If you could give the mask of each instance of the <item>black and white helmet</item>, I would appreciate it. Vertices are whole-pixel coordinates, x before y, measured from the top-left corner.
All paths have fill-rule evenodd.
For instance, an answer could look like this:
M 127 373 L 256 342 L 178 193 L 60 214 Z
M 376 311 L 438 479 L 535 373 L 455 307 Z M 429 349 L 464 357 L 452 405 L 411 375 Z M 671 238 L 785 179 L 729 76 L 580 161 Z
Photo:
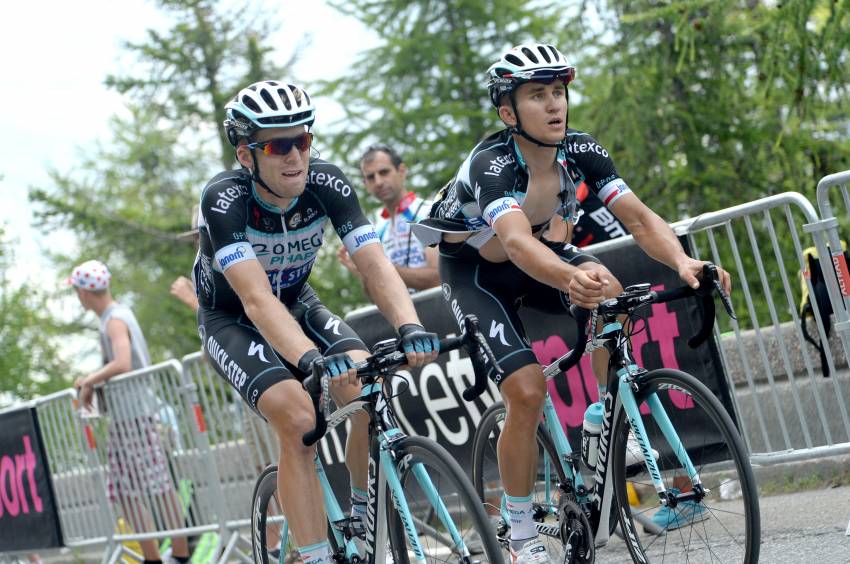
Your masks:
M 575 76 L 575 68 L 570 65 L 563 54 L 556 48 L 551 45 L 537 43 L 530 43 L 517 46 L 503 53 L 497 62 L 491 65 L 487 72 L 488 76 L 488 89 L 491 100 L 495 106 L 499 107 L 499 99 L 504 94 L 512 92 L 515 88 L 524 83 L 534 81 L 548 82 L 560 79 L 567 85 Z
M 303 124 L 310 128 L 315 120 L 315 109 L 308 94 L 299 86 L 281 81 L 260 81 L 240 90 L 234 99 L 225 106 L 226 118 L 223 124 L 227 138 L 232 145 L 236 146 L 240 137 L 248 137 L 259 129 L 266 128 L 295 126 Z

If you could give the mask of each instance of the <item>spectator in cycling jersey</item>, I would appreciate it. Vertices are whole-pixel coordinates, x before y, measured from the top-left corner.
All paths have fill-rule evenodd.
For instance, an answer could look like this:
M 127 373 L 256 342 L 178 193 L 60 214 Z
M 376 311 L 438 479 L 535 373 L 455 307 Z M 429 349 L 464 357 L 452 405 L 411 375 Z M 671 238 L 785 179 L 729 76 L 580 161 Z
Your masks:
M 338 166 L 310 155 L 315 108 L 305 90 L 284 81 L 262 81 L 243 88 L 226 106 L 225 131 L 243 169 L 223 171 L 208 182 L 200 198 L 200 250 L 193 269 L 199 297 L 199 334 L 215 369 L 274 430 L 280 444 L 279 487 L 281 503 L 305 564 L 332 563 L 321 491 L 314 464 L 315 448 L 304 447 L 301 437 L 316 425 L 312 402 L 300 384 L 316 362 L 323 362 L 323 373 L 331 379 L 331 394 L 341 406 L 360 395 L 354 363 L 367 357 L 367 347 L 342 319 L 326 309 L 307 281 L 323 239 L 328 219 L 350 254 L 371 297 L 399 334 L 410 365 L 420 366 L 437 358 L 437 336 L 423 329 L 401 278 L 383 253 L 377 234 L 362 212 L 352 185 Z M 353 416 L 345 460 L 351 475 L 352 518 L 365 517 L 367 469 L 367 416 L 361 412 Z
M 511 550 L 514 562 L 545 562 L 559 557 L 545 554 L 545 545 L 537 538 L 529 495 L 537 453 L 535 434 L 541 415 L 547 384 L 516 311 L 520 303 L 547 311 L 567 311 L 570 302 L 589 309 L 622 291 L 620 283 L 597 259 L 568 244 L 543 241 L 539 236 L 553 216 L 563 218 L 571 229 L 578 217 L 576 185 L 582 181 L 627 228 L 644 251 L 675 270 L 686 283 L 695 288 L 704 262 L 688 257 L 670 227 L 639 199 L 617 172 L 608 151 L 587 133 L 568 129 L 568 85 L 576 71 L 555 47 L 542 44 L 526 44 L 508 50 L 488 69 L 489 95 L 506 127 L 478 144 L 461 166 L 454 180 L 441 191 L 429 217 L 414 229 L 425 244 L 439 244 L 439 268 L 445 297 L 457 315 L 474 313 L 488 330 L 488 342 L 506 375 L 497 383 L 507 407 L 507 418 L 498 445 L 499 464 L 511 519 Z M 607 379 L 607 352 L 602 348 L 593 353 L 592 367 L 603 390 Z M 729 275 L 722 271 L 722 283 L 729 289 Z
M 437 269 L 437 249 L 424 246 L 413 235 L 409 225 L 427 217 L 431 204 L 405 188 L 407 168 L 399 154 L 391 147 L 385 144 L 377 144 L 369 147 L 360 160 L 360 167 L 367 191 L 384 205 L 376 223 L 376 231 L 383 245 L 385 253 L 411 292 L 427 289 L 439 285 L 440 281 Z M 340 261 L 352 274 L 360 278 L 360 274 L 344 246 L 338 253 Z
M 150 502 L 162 513 L 167 522 L 160 525 L 173 529 L 183 528 L 182 508 L 169 472 L 167 458 L 157 430 L 156 399 L 145 385 L 124 388 L 143 391 L 123 403 L 123 409 L 112 412 L 107 429 L 107 456 L 108 462 L 107 489 L 110 500 L 136 532 L 151 532 L 155 527 L 149 507 Z M 81 404 L 87 408 L 92 404 L 95 385 L 106 382 L 112 377 L 151 365 L 145 338 L 133 313 L 127 306 L 115 301 L 110 291 L 111 274 L 104 263 L 91 259 L 75 267 L 66 282 L 74 287 L 81 305 L 99 316 L 100 341 L 103 363 L 101 368 L 74 381 Z M 149 539 L 140 541 L 145 564 L 161 562 L 158 541 Z M 172 559 L 183 564 L 189 561 L 188 540 L 184 537 L 174 537 Z

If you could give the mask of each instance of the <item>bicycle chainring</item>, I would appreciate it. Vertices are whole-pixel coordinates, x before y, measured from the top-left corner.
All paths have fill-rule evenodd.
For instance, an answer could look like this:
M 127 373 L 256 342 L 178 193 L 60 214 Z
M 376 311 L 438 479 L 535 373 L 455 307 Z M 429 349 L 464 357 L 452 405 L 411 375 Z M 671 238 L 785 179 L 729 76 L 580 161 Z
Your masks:
M 560 535 L 564 550 L 564 564 L 589 564 L 595 561 L 594 539 L 590 524 L 581 507 L 571 500 L 562 498 L 559 507 Z

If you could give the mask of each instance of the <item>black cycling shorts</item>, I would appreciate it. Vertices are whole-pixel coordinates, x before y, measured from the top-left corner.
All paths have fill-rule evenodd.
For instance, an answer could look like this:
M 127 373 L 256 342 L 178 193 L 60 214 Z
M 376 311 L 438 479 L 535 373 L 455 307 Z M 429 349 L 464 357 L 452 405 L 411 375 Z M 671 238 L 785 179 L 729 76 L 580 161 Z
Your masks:
M 510 261 L 495 263 L 483 260 L 477 250 L 464 243 L 440 243 L 439 271 L 443 285 L 443 294 L 458 323 L 465 314 L 475 314 L 478 318 L 481 330 L 504 373 L 505 377 L 525 366 L 538 363 L 518 314 L 519 306 L 525 306 L 550 313 L 569 312 L 570 301 L 567 294 L 532 278 Z M 589 262 L 600 262 L 595 257 L 579 250 L 572 245 L 552 242 L 545 240 L 540 240 L 554 251 L 562 260 L 574 266 Z M 498 385 L 503 381 L 491 369 L 487 375 Z
M 199 332 L 204 349 L 217 373 L 232 385 L 255 412 L 261 415 L 257 407 L 258 400 L 267 389 L 278 382 L 293 378 L 303 380 L 306 376 L 293 365 L 278 355 L 244 313 L 205 309 L 201 307 L 198 312 Z M 315 343 L 323 355 L 327 355 L 354 350 L 368 350 L 357 334 L 339 317 L 330 312 L 321 302 L 311 287 L 306 283 L 294 303 L 289 306 L 289 311 L 299 323 L 306 336 Z

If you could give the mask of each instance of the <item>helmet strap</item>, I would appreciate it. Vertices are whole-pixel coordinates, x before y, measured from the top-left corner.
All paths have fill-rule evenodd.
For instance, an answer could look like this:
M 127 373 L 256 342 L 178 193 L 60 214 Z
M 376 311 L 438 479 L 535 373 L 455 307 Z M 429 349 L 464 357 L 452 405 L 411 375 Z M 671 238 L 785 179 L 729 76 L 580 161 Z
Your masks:
M 514 114 L 516 118 L 516 125 L 508 128 L 512 134 L 518 134 L 539 147 L 554 148 L 559 148 L 563 146 L 564 141 L 553 144 L 542 142 L 528 134 L 522 127 L 520 117 L 515 100 L 514 90 L 509 91 L 509 97 Z M 567 121 L 565 125 L 568 124 L 568 112 L 567 115 Z
M 276 197 L 282 199 L 285 197 L 278 194 L 273 190 L 262 180 L 260 176 L 259 167 L 255 152 L 255 149 L 251 149 L 251 154 L 254 166 L 251 172 L 253 180 L 270 193 Z

